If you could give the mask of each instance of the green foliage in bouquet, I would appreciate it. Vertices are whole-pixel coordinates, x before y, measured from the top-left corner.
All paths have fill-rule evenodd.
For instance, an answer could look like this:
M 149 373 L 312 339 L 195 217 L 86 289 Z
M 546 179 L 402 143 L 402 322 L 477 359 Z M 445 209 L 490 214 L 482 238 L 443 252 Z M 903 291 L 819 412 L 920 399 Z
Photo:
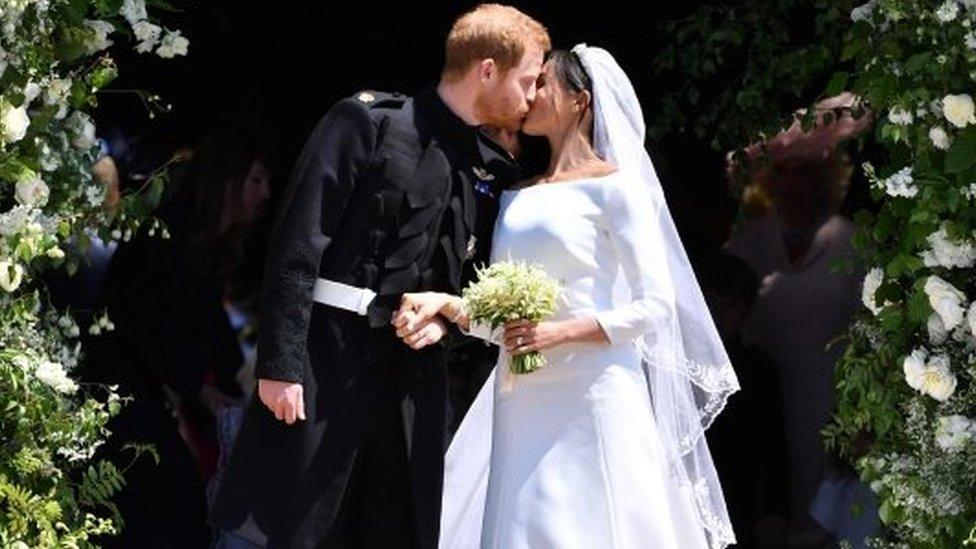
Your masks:
M 464 289 L 462 295 L 470 320 L 488 324 L 494 329 L 511 321 L 520 320 L 539 322 L 555 313 L 560 290 L 559 284 L 540 266 L 517 261 L 496 262 L 487 267 L 477 269 L 478 280 Z M 510 361 L 510 371 L 515 374 L 525 374 L 533 372 L 545 366 L 545 358 L 538 350 L 512 357 Z

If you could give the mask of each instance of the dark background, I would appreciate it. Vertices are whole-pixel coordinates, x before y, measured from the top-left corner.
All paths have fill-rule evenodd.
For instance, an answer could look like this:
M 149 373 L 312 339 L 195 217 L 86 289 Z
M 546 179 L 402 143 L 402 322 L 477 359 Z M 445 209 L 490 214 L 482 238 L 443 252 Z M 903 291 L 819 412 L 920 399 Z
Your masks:
M 365 0 L 341 4 L 323 1 L 254 1 L 198 0 L 177 4 L 182 13 L 155 12 L 165 26 L 182 30 L 190 41 L 188 56 L 168 60 L 132 51 L 128 43 L 112 47 L 121 72 L 114 89 L 144 89 L 157 94 L 174 109 L 151 120 L 136 94 L 102 93 L 96 116 L 100 131 L 112 126 L 122 129 L 144 171 L 163 163 L 174 148 L 195 145 L 210 129 L 234 124 L 257 132 L 264 142 L 273 176 L 272 213 L 292 163 L 313 125 L 335 101 L 365 88 L 412 94 L 439 77 L 446 35 L 456 17 L 478 2 L 447 2 L 379 4 Z M 702 0 L 668 1 L 636 5 L 626 3 L 510 2 L 547 26 L 555 48 L 570 48 L 580 41 L 609 49 L 632 79 L 647 117 L 668 83 L 657 82 L 650 64 L 660 44 L 659 23 L 691 12 Z M 724 236 L 721 229 L 735 210 L 723 183 L 721 157 L 693 138 L 673 136 L 653 145 L 656 165 L 668 195 L 672 213 L 692 254 L 699 247 L 714 247 Z M 261 250 L 273 216 L 268 214 L 257 229 L 251 249 Z

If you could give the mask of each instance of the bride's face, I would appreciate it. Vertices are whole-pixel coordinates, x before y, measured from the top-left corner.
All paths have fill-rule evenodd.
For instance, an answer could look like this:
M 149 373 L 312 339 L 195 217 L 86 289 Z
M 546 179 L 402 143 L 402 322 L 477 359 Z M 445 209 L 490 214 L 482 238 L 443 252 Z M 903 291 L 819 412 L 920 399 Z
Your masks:
M 571 89 L 559 77 L 555 69 L 555 61 L 550 59 L 544 66 L 536 87 L 536 97 L 523 124 L 522 131 L 528 135 L 553 137 L 560 135 L 573 127 L 577 127 L 585 112 L 588 100 L 587 92 L 576 92 Z

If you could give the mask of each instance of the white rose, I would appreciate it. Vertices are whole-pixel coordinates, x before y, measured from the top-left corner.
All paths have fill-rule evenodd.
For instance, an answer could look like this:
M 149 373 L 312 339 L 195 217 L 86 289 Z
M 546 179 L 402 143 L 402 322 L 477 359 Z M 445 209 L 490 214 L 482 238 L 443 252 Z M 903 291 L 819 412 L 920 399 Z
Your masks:
M 942 322 L 941 318 L 937 313 L 933 313 L 928 317 L 927 327 L 930 343 L 934 345 L 938 345 L 944 342 L 948 337 L 948 332 Z
M 976 50 L 976 31 L 969 31 L 964 38 L 964 42 L 966 46 L 969 50 Z
M 93 147 L 96 143 L 95 127 L 90 116 L 80 111 L 76 111 L 68 118 L 67 125 L 73 131 L 75 136 L 72 140 L 73 145 L 79 149 L 87 150 Z
M 8 260 L 0 260 L 0 288 L 8 292 L 15 292 L 21 283 L 24 272 L 23 268 L 20 264 L 14 263 Z
M 935 436 L 937 444 L 942 450 L 951 452 L 959 450 L 969 441 L 973 439 L 976 432 L 973 422 L 964 416 L 960 415 L 941 416 L 938 421 Z
M 47 142 L 42 142 L 39 149 L 40 154 L 39 163 L 42 170 L 48 172 L 54 171 L 60 167 L 61 161 L 58 155 L 50 147 Z
M 970 329 L 971 334 L 976 338 L 976 300 L 969 307 L 967 312 L 966 319 Z
M 882 283 L 883 279 L 883 270 L 879 267 L 873 267 L 865 276 L 862 287 L 862 302 L 875 316 L 882 310 L 883 306 L 878 306 L 875 301 L 875 293 Z
M 870 0 L 870 1 L 854 8 L 851 12 L 850 16 L 852 21 L 863 21 L 868 20 L 871 15 L 878 0 Z
M 24 103 L 23 103 L 25 107 L 29 105 L 37 98 L 41 91 L 41 87 L 36 81 L 30 80 L 25 86 L 23 90 L 24 98 Z
M 912 113 L 899 107 L 894 107 L 888 114 L 888 120 L 894 124 L 903 126 L 910 125 L 913 121 L 913 117 Z
M 936 11 L 936 17 L 940 22 L 945 23 L 951 22 L 957 18 L 959 11 L 959 6 L 955 0 L 946 0 Z
M 86 45 L 87 53 L 92 54 L 105 49 L 113 44 L 112 40 L 108 39 L 108 35 L 114 31 L 114 26 L 106 21 L 96 20 L 86 20 L 85 24 L 93 34 Z
M 16 184 L 16 199 L 21 204 L 31 206 L 43 206 L 47 201 L 49 194 L 49 189 L 47 185 L 40 176 L 35 174 L 31 177 L 20 181 Z
M 947 400 L 953 395 L 957 385 L 957 380 L 955 376 L 951 371 L 949 367 L 949 358 L 945 355 L 937 355 L 931 359 L 923 374 L 921 391 L 935 399 L 943 402 Z
M 139 42 L 135 49 L 140 53 L 146 53 L 151 51 L 158 43 L 162 28 L 147 21 L 140 21 L 132 26 L 136 38 Z
M 964 313 L 963 302 L 967 301 L 965 294 L 954 287 L 946 281 L 935 275 L 930 275 L 924 284 L 924 290 L 934 311 L 941 317 L 943 324 L 947 330 L 951 330 L 962 322 Z
M 911 388 L 917 390 L 921 390 L 923 383 L 923 376 L 926 368 L 925 364 L 927 353 L 924 349 L 916 348 L 911 354 L 904 359 L 903 364 L 903 370 L 906 381 Z
M 943 224 L 940 229 L 927 237 L 930 249 L 922 252 L 920 256 L 927 267 L 968 268 L 976 265 L 976 248 L 971 241 L 956 242 L 950 239 L 946 229 Z
M 59 246 L 55 246 L 50 248 L 46 251 L 46 256 L 52 259 L 59 260 L 57 259 L 62 259 L 66 256 L 64 252 Z
M 951 143 L 947 132 L 941 127 L 936 126 L 931 128 L 928 135 L 933 144 L 937 149 L 944 150 L 948 149 Z
M 896 197 L 900 196 L 910 198 L 916 196 L 918 192 L 918 188 L 914 185 L 913 172 L 913 168 L 910 166 L 903 168 L 886 179 L 882 181 L 886 191 L 891 196 Z
M 138 22 L 147 18 L 148 17 L 145 4 L 145 0 L 124 0 L 123 4 L 119 11 L 119 12 L 129 23 L 131 25 L 135 26 Z
M 976 123 L 976 108 L 970 95 L 966 94 L 962 94 L 954 95 L 950 94 L 945 96 L 942 101 L 942 107 L 944 116 L 950 123 L 959 128 L 963 128 L 970 124 Z
M 56 362 L 44 361 L 39 365 L 35 371 L 35 376 L 42 382 L 59 392 L 67 394 L 75 392 L 78 388 L 76 383 L 68 377 L 62 365 Z
M 156 52 L 159 57 L 166 58 L 172 58 L 178 55 L 187 55 L 188 49 L 189 41 L 181 35 L 181 31 L 178 30 L 168 31 L 163 38 L 159 47 Z
M 19 233 L 25 226 L 31 216 L 31 207 L 26 205 L 17 205 L 7 212 L 0 214 L 0 235 L 9 236 Z
M 63 119 L 68 110 L 68 100 L 73 82 L 69 77 L 64 79 L 56 78 L 49 83 L 44 96 L 44 103 L 47 105 L 54 105 L 58 106 L 58 110 L 54 116 L 58 120 Z
M 2 124 L 2 140 L 7 143 L 12 143 L 23 139 L 30 124 L 30 119 L 24 106 L 14 107 L 5 101 L 0 104 L 0 124 Z

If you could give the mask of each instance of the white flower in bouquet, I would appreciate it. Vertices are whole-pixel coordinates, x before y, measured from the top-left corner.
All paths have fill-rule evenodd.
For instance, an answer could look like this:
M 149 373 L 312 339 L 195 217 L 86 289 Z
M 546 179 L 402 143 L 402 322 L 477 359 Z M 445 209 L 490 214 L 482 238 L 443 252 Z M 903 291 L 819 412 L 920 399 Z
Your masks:
M 923 251 L 920 256 L 927 267 L 961 268 L 968 268 L 976 265 L 976 247 L 971 241 L 957 242 L 951 241 L 944 225 L 940 229 L 926 237 L 931 249 Z
M 38 366 L 34 373 L 36 378 L 58 392 L 66 394 L 74 393 L 78 387 L 76 383 L 69 377 L 60 363 L 48 361 L 42 361 Z
M 970 95 L 966 94 L 949 94 L 944 97 L 942 101 L 942 108 L 945 118 L 952 124 L 958 128 L 964 128 L 970 124 L 976 123 L 976 107 Z
M 923 348 L 916 348 L 903 360 L 903 371 L 906 382 L 913 389 L 920 390 L 923 384 L 923 378 L 926 367 L 927 351 Z
M 935 15 L 938 20 L 943 23 L 951 22 L 957 18 L 959 11 L 959 6 L 955 0 L 946 0 L 936 11 Z
M 976 31 L 970 31 L 965 35 L 964 40 L 965 46 L 970 50 L 976 50 Z
M 913 168 L 909 166 L 902 169 L 882 181 L 887 194 L 894 197 L 903 197 L 910 198 L 915 196 L 918 192 L 918 188 L 914 184 L 912 172 Z
M 888 114 L 888 120 L 894 124 L 904 126 L 910 125 L 914 121 L 912 113 L 900 107 L 893 107 Z
M 130 25 L 135 26 L 139 21 L 147 19 L 148 15 L 146 9 L 145 0 L 124 0 L 119 12 L 129 23 Z
M 21 140 L 25 136 L 30 123 L 30 119 L 26 110 L 23 106 L 16 107 L 4 100 L 0 102 L 0 124 L 2 124 L 2 138 L 5 143 L 12 143 Z
M 93 148 L 96 143 L 96 130 L 91 118 L 89 115 L 81 111 L 74 111 L 65 122 L 74 135 L 71 141 L 76 148 L 84 150 Z
M 42 206 L 46 204 L 49 196 L 49 190 L 48 186 L 42 178 L 36 173 L 32 173 L 31 175 L 17 182 L 15 195 L 18 202 L 23 205 L 32 206 Z
M 932 357 L 926 366 L 923 376 L 921 388 L 921 392 L 928 395 L 941 402 L 948 400 L 954 393 L 957 385 L 957 378 L 951 371 L 949 357 L 943 353 Z
M 138 43 L 135 49 L 140 53 L 146 53 L 151 51 L 158 43 L 162 28 L 157 25 L 153 24 L 148 21 L 140 21 L 133 25 L 133 31 Z
M 867 308 L 875 315 L 879 314 L 883 307 L 891 303 L 886 300 L 885 305 L 880 306 L 875 303 L 875 294 L 877 290 L 883 282 L 883 270 L 879 267 L 874 267 L 868 271 L 863 281 L 862 288 L 862 301 Z
M 99 20 L 86 20 L 85 24 L 93 34 L 86 44 L 87 54 L 93 54 L 110 47 L 114 42 L 107 37 L 114 31 L 114 27 L 110 22 Z
M 964 416 L 960 415 L 942 416 L 938 419 L 935 436 L 936 443 L 942 450 L 950 452 L 958 451 L 963 448 L 965 444 L 976 438 L 976 425 L 970 420 Z
M 22 281 L 24 270 L 20 264 L 7 260 L 0 260 L 0 287 L 7 292 L 13 292 L 17 290 Z
M 189 40 L 181 35 L 181 31 L 177 30 L 170 30 L 162 39 L 159 47 L 156 52 L 159 57 L 166 58 L 172 58 L 178 55 L 186 55 L 188 51 Z
M 942 321 L 940 316 L 936 313 L 932 313 L 929 317 L 927 323 L 927 328 L 930 344 L 937 345 L 944 343 L 949 334 Z
M 951 330 L 962 322 L 965 310 L 963 303 L 967 301 L 965 294 L 941 278 L 935 275 L 930 275 L 924 284 L 924 290 L 934 311 L 940 316 L 946 329 Z
M 934 126 L 929 131 L 928 135 L 935 148 L 942 150 L 948 149 L 951 143 L 950 139 L 946 131 L 942 127 Z
M 510 321 L 523 320 L 539 322 L 555 313 L 560 290 L 559 285 L 541 267 L 516 261 L 495 262 L 484 269 L 477 269 L 477 281 L 462 290 L 464 306 L 470 320 L 486 323 L 494 329 Z M 514 374 L 528 374 L 545 366 L 545 358 L 538 350 L 509 358 L 509 369 Z

